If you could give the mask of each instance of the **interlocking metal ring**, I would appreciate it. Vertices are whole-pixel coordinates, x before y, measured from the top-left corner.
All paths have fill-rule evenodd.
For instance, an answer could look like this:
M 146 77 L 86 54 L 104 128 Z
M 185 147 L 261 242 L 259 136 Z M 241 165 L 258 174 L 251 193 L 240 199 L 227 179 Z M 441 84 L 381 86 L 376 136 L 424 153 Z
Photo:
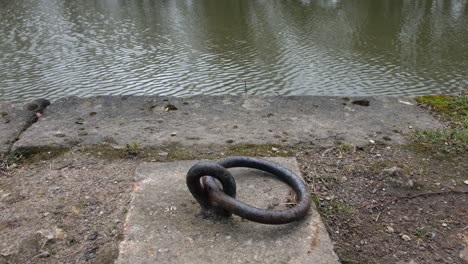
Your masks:
M 249 157 L 229 157 L 212 162 L 203 162 L 195 164 L 189 171 L 186 178 L 187 185 L 190 191 L 202 208 L 202 214 L 211 213 L 227 217 L 233 214 L 255 222 L 266 224 L 284 224 L 296 221 L 305 216 L 310 208 L 311 204 L 311 196 L 303 181 L 293 173 L 275 163 Z M 283 210 L 268 210 L 256 208 L 239 201 L 235 199 L 236 195 L 236 184 L 234 178 L 227 169 L 235 167 L 245 167 L 257 169 L 267 172 L 273 175 L 290 186 L 296 192 L 298 199 L 298 203 L 293 207 Z M 213 178 L 216 178 L 222 184 L 222 190 L 218 185 Z

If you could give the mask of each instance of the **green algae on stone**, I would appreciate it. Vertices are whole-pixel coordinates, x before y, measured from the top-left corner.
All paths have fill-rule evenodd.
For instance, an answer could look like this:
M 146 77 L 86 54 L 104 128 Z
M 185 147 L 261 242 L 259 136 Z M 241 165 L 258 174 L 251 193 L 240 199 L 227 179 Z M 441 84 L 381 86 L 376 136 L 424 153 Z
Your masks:
M 165 107 L 165 110 L 168 111 L 174 111 L 179 109 L 175 106 L 176 105 L 171 104 L 167 104 Z
M 132 142 L 134 143 L 128 144 L 126 146 L 126 152 L 131 156 L 135 156 L 139 154 L 143 149 L 143 148 L 140 143 L 136 142 Z
M 212 160 L 232 156 L 245 156 L 262 157 L 266 156 L 277 157 L 287 157 L 292 156 L 298 147 L 288 147 L 271 144 L 265 144 L 261 145 L 251 144 L 223 145 L 210 145 L 188 146 L 184 146 L 179 143 L 171 143 L 162 146 L 152 147 L 132 146 L 132 143 L 125 149 L 118 149 L 108 145 L 102 145 L 85 148 L 82 150 L 102 158 L 113 160 L 116 159 L 137 159 L 154 162 L 186 160 L 199 160 L 203 159 Z M 167 153 L 167 155 L 159 155 L 159 153 Z M 137 149 L 137 151 L 132 150 Z
M 356 105 L 365 106 L 369 106 L 370 104 L 369 100 L 365 99 L 360 99 L 362 100 L 356 100 L 352 101 L 352 104 Z
M 62 155 L 67 152 L 72 148 L 68 147 L 53 147 L 49 146 L 47 147 L 35 147 L 23 148 L 19 151 L 9 155 L 11 156 L 22 157 L 19 159 L 22 163 L 27 164 L 31 164 L 36 162 L 40 162 L 56 158 Z
M 35 110 L 39 108 L 39 105 L 35 103 L 31 103 L 27 104 L 25 108 L 27 109 L 25 110 L 31 111 Z
M 105 137 L 104 137 L 103 141 L 108 144 L 112 144 L 117 145 L 118 143 L 113 137 L 107 136 Z
M 441 114 L 442 118 L 446 119 L 452 122 L 452 127 L 457 127 L 468 128 L 468 95 L 453 96 L 443 95 L 427 95 L 425 96 L 421 96 L 414 98 L 417 102 L 440 114 Z

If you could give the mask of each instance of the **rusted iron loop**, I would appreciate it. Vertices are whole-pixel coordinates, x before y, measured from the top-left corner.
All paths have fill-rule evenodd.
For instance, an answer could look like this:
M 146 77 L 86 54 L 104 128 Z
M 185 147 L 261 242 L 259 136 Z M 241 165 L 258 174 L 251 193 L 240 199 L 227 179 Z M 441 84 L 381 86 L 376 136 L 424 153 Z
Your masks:
M 228 170 L 222 166 L 212 162 L 200 162 L 191 167 L 187 175 L 186 180 L 187 185 L 190 191 L 202 208 L 202 214 L 210 214 L 211 212 L 223 216 L 231 216 L 231 213 L 218 206 L 212 204 L 210 200 L 209 195 L 205 187 L 201 183 L 200 179 L 209 175 L 211 179 L 216 178 L 222 185 L 224 193 L 234 199 L 236 195 L 236 184 L 234 178 Z M 213 180 L 214 184 L 220 190 L 219 186 Z
M 305 216 L 310 208 L 311 204 L 311 197 L 309 192 L 303 181 L 293 173 L 275 163 L 249 157 L 230 157 L 213 162 L 209 162 L 199 163 L 190 169 L 187 175 L 187 184 L 190 191 L 200 204 L 203 211 L 208 210 L 228 217 L 231 213 L 255 222 L 266 224 L 284 224 L 296 221 Z M 295 191 L 299 202 L 293 207 L 283 210 L 268 210 L 256 208 L 239 201 L 235 199 L 236 192 L 236 188 L 234 179 L 227 169 L 235 167 L 245 167 L 252 168 L 268 172 L 287 184 Z M 218 179 L 222 186 L 222 190 L 218 185 L 213 178 Z M 202 178 L 202 183 L 199 182 Z

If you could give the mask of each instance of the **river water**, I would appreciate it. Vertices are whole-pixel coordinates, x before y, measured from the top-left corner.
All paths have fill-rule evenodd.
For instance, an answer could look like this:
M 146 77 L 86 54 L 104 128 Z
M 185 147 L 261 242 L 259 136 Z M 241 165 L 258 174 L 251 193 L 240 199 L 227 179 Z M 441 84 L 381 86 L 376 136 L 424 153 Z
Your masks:
M 55 99 L 66 96 L 118 95 L 126 94 L 143 95 L 247 94 L 266 95 L 411 95 L 434 93 L 458 93 L 468 87 L 468 0 L 78 0 L 0 0 L 0 100 L 30 99 L 40 97 Z

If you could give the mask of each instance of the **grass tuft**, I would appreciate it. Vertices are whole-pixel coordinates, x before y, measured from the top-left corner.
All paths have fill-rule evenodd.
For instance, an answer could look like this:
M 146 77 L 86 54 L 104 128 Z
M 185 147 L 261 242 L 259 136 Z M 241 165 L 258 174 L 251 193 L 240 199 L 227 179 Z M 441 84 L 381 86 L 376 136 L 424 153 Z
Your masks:
M 443 129 L 439 130 L 417 130 L 412 133 L 412 136 L 415 141 L 427 148 L 448 153 L 464 153 L 468 148 L 468 129 Z
M 415 130 L 411 135 L 416 144 L 420 145 L 419 149 L 440 151 L 450 153 L 464 153 L 468 148 L 468 95 L 453 96 L 441 95 L 428 95 L 415 98 L 417 102 L 439 114 L 441 118 L 448 120 L 450 123 L 447 129 L 429 130 Z

